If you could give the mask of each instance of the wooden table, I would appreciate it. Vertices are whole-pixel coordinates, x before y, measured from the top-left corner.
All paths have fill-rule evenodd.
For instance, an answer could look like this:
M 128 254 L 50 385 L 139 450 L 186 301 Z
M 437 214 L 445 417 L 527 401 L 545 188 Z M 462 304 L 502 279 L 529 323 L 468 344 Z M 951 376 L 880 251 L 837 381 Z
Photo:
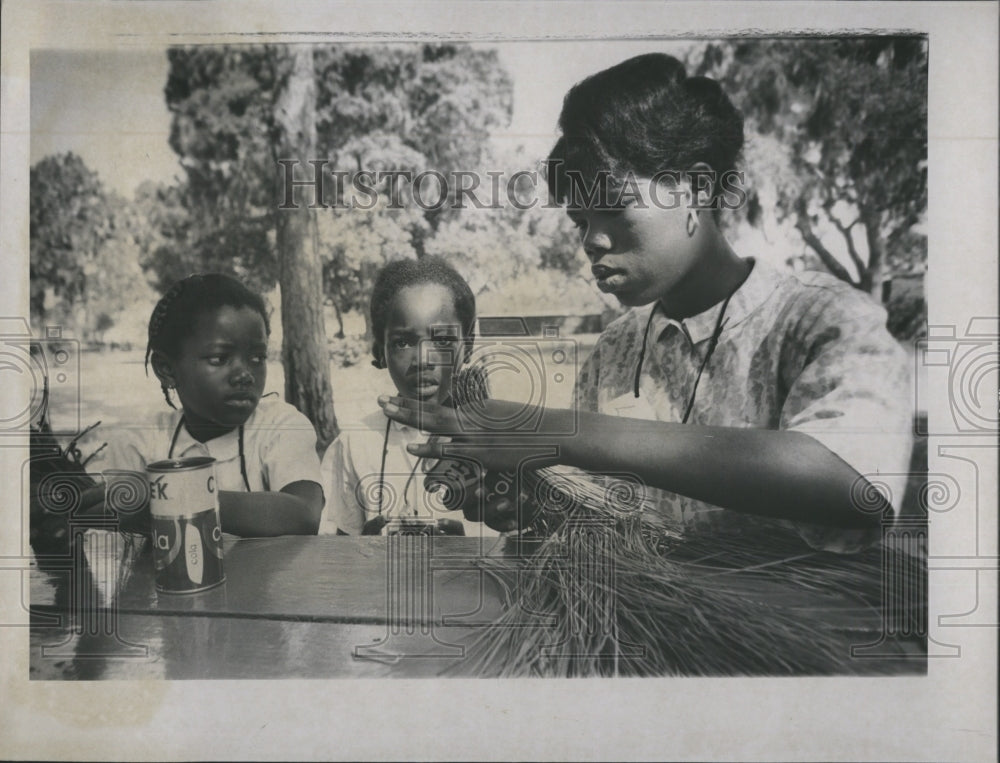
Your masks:
M 147 547 L 130 565 L 118 563 L 117 533 L 88 531 L 71 557 L 45 560 L 31 570 L 31 677 L 38 679 L 118 679 L 141 678 L 192 679 L 462 676 L 468 645 L 505 610 L 504 595 L 494 576 L 482 571 L 481 556 L 498 552 L 498 539 L 450 537 L 356 537 L 338 536 L 225 539 L 225 584 L 202 593 L 181 595 L 157 593 L 154 585 L 151 553 Z M 843 627 L 845 645 L 878 643 L 885 626 L 878 612 L 850 597 L 827 592 L 815 596 L 786 590 L 778 583 L 747 575 L 730 582 L 746 586 L 747 595 L 828 614 Z M 927 663 L 912 646 L 899 650 L 895 673 L 923 673 Z M 858 660 L 856 673 L 867 673 L 875 666 L 872 661 Z M 118 580 L 126 566 L 133 570 L 127 580 Z M 885 673 L 886 660 L 879 660 L 877 672 Z

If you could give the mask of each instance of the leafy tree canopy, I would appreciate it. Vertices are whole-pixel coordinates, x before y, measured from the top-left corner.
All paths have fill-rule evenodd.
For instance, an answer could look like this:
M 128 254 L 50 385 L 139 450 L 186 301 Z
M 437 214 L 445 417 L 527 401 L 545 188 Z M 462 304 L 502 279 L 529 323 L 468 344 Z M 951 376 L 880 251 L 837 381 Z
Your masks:
M 344 174 L 336 181 L 326 176 L 322 201 L 332 207 L 315 211 L 315 243 L 323 263 L 324 291 L 337 311 L 365 310 L 375 274 L 386 261 L 433 252 L 451 259 L 480 289 L 494 287 L 530 266 L 554 268 L 573 275 L 580 269 L 577 239 L 558 209 L 517 211 L 501 193 L 502 209 L 475 209 L 448 202 L 433 210 L 405 203 L 393 203 L 392 184 L 380 184 L 370 209 L 348 208 L 358 197 L 351 184 L 357 172 L 476 172 L 532 169 L 523 156 L 497 158 L 491 149 L 490 134 L 510 122 L 513 84 L 494 53 L 459 45 L 400 45 L 384 46 L 314 45 L 316 159 L 326 162 L 326 170 Z M 280 49 L 268 46 L 234 47 L 196 47 L 169 50 L 170 73 L 165 92 L 172 119 L 170 142 L 186 171 L 186 183 L 174 188 L 145 188 L 142 201 L 158 233 L 147 245 L 147 261 L 164 285 L 194 270 L 209 268 L 234 273 L 262 291 L 271 288 L 277 278 L 274 234 L 279 183 L 274 147 L 274 97 L 280 81 Z M 297 165 L 295 179 L 312 178 L 312 167 Z M 298 199 L 315 200 L 310 187 Z M 536 189 L 526 189 L 522 195 L 529 199 Z
M 86 338 L 101 335 L 137 291 L 142 292 L 146 285 L 139 263 L 138 233 L 144 227 L 128 201 L 105 189 L 96 172 L 90 169 L 78 155 L 70 153 L 44 157 L 31 168 L 29 226 L 30 248 L 30 307 L 32 320 L 38 325 L 60 323 L 78 331 Z
M 172 117 L 170 143 L 185 168 L 188 180 L 175 196 L 159 191 L 175 213 L 161 226 L 162 237 L 150 251 L 150 262 L 163 284 L 198 265 L 249 276 L 260 289 L 273 285 L 277 272 L 273 235 L 279 178 L 274 153 L 274 99 L 279 77 L 280 50 L 270 46 L 234 47 L 196 47 L 169 50 L 170 75 L 164 92 Z M 509 122 L 513 87 L 494 52 L 449 45 L 360 47 L 328 45 L 315 47 L 317 159 L 328 161 L 327 169 L 349 173 L 343 183 L 326 182 L 323 202 L 339 205 L 355 171 L 479 170 L 490 131 Z M 401 215 L 381 204 L 366 212 L 320 209 L 319 239 L 328 263 L 327 276 L 345 281 L 327 285 L 327 291 L 348 310 L 360 297 L 349 288 L 367 281 L 356 268 L 347 273 L 349 262 L 372 254 L 377 262 L 395 255 L 375 250 L 365 231 L 376 231 L 401 254 L 423 254 L 423 243 L 448 212 Z M 309 178 L 312 167 L 297 166 L 296 178 Z M 364 247 L 363 251 L 345 253 L 356 243 Z
M 923 270 L 926 259 L 926 239 L 916 229 L 925 214 L 927 198 L 927 46 L 924 37 L 873 37 L 823 40 L 805 39 L 736 40 L 707 43 L 690 56 L 693 73 L 717 78 L 744 114 L 750 139 L 746 150 L 751 192 L 744 213 L 751 223 L 759 223 L 763 210 L 772 206 L 779 220 L 791 220 L 808 248 L 833 274 L 877 296 L 886 274 Z M 840 234 L 847 254 L 846 262 L 832 253 L 819 234 L 822 226 Z

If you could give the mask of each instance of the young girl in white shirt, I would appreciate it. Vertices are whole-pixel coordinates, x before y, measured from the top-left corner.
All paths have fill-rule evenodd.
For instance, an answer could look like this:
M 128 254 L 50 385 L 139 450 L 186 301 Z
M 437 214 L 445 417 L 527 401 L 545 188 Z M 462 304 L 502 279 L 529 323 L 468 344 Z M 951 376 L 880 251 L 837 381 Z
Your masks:
M 231 277 L 218 274 L 193 275 L 174 284 L 158 302 L 149 321 L 146 365 L 152 367 L 170 409 L 143 423 L 122 426 L 108 432 L 108 445 L 95 464 L 106 473 L 117 471 L 144 473 L 147 464 L 158 460 L 197 456 L 215 457 L 223 531 L 244 536 L 317 533 L 323 505 L 315 431 L 309 420 L 294 407 L 278 399 L 262 398 L 267 372 L 268 311 L 262 298 Z M 121 520 L 125 529 L 148 530 L 148 503 Z M 92 489 L 84 501 L 101 503 L 104 497 L 104 485 Z
M 476 377 L 461 368 L 471 352 L 476 312 L 474 295 L 465 280 L 445 261 L 435 256 L 390 262 L 378 274 L 371 300 L 371 323 L 373 335 L 373 366 L 387 370 L 399 395 L 412 399 L 451 405 L 454 396 L 463 394 L 461 387 Z M 428 441 L 417 425 L 396 424 L 378 409 L 363 419 L 361 428 L 345 429 L 329 448 L 323 459 L 323 483 L 328 498 L 321 532 L 348 534 L 380 534 L 388 522 L 434 520 L 435 532 L 497 537 L 498 533 L 480 523 L 463 520 L 461 512 L 453 511 L 439 492 L 425 490 L 424 472 L 435 464 L 412 455 L 406 448 Z

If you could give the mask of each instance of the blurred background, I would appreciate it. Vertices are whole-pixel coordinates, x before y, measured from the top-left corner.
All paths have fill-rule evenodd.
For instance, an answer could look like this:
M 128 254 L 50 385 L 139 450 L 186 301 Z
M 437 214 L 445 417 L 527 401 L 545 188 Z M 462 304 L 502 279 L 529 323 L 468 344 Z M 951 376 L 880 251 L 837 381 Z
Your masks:
M 193 272 L 228 272 L 266 295 L 274 311 L 268 388 L 281 392 L 315 421 L 322 445 L 368 410 L 390 380 L 370 366 L 367 303 L 376 271 L 389 260 L 439 254 L 454 265 L 476 291 L 479 316 L 521 316 L 532 333 L 553 326 L 574 343 L 581 362 L 604 325 L 620 313 L 618 304 L 597 291 L 570 222 L 559 209 L 546 206 L 544 180 L 524 175 L 515 189 L 520 199 L 538 198 L 530 209 L 519 209 L 506 199 L 506 181 L 517 171 L 537 172 L 554 140 L 563 95 L 574 82 L 633 55 L 662 50 L 686 61 L 690 73 L 715 77 L 745 115 L 747 141 L 740 169 L 746 173 L 747 203 L 721 217 L 736 252 L 789 268 L 827 270 L 886 306 L 889 331 L 910 350 L 925 330 L 927 99 L 926 38 L 872 37 L 456 44 L 205 46 L 151 50 L 33 50 L 31 55 L 30 318 L 36 337 L 54 325 L 79 345 L 79 400 L 53 399 L 53 417 L 78 413 L 83 421 L 140 420 L 163 402 L 155 378 L 143 375 L 147 320 L 159 295 L 174 281 Z M 477 195 L 489 199 L 488 173 L 503 173 L 500 202 L 483 208 L 446 202 L 436 209 L 392 202 L 390 186 L 378 186 L 370 209 L 350 208 L 350 182 L 359 171 L 472 172 L 485 181 Z M 296 178 L 309 178 L 307 160 L 320 160 L 346 180 L 339 190 L 327 178 L 324 209 L 300 209 L 302 225 L 289 227 L 278 208 L 282 189 L 276 161 L 297 160 Z M 302 267 L 323 283 L 318 305 L 280 288 Z M 282 326 L 282 310 L 291 301 L 316 320 Z M 304 374 L 325 378 L 327 392 L 302 392 Z M 552 405 L 568 404 L 568 383 L 546 399 Z M 320 350 L 313 347 L 318 325 L 325 334 Z M 313 366 L 287 361 L 311 355 Z

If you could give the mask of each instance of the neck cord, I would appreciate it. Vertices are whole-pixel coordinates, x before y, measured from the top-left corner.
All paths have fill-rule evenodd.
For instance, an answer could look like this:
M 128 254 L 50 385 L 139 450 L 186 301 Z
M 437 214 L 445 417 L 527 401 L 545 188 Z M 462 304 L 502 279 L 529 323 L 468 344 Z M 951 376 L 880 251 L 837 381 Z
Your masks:
M 658 299 L 654 304 L 646 323 L 644 331 L 634 377 L 634 382 L 633 389 L 635 398 L 638 398 L 640 394 L 640 377 L 646 351 L 648 336 L 652 321 L 655 314 L 660 305 Z
M 720 311 L 704 357 L 699 367 L 689 399 L 681 423 L 687 423 L 692 410 L 700 380 L 705 369 L 715 350 L 722 332 L 729 319 L 724 320 L 728 305 L 735 291 L 727 296 L 723 303 Z M 639 391 L 641 373 L 647 346 L 648 336 L 653 318 L 660 304 L 657 300 L 646 323 L 635 373 L 633 390 L 635 398 L 639 397 Z
M 388 452 L 388 438 L 391 426 L 392 420 L 387 418 L 382 450 L 381 459 L 379 480 L 378 493 L 378 516 L 382 516 L 383 505 L 384 485 L 385 465 Z
M 391 428 L 392 420 L 387 418 L 386 430 L 385 429 L 381 459 L 379 480 L 378 501 L 378 516 L 382 516 L 383 512 L 383 506 L 385 467 L 386 460 L 388 452 L 388 439 Z M 403 499 L 404 508 L 409 506 L 407 498 L 409 488 L 415 476 L 415 472 L 420 465 L 423 459 L 417 456 L 417 460 L 411 470 L 407 480 L 404 486 Z M 414 515 L 416 516 L 418 512 L 414 508 Z
M 246 466 L 244 450 L 244 426 L 240 425 L 238 429 L 238 447 L 241 475 L 247 492 L 252 492 L 249 482 Z M 174 431 L 170 444 L 168 452 L 168 459 L 172 459 L 177 440 L 182 427 L 185 423 L 184 415 L 182 415 Z

